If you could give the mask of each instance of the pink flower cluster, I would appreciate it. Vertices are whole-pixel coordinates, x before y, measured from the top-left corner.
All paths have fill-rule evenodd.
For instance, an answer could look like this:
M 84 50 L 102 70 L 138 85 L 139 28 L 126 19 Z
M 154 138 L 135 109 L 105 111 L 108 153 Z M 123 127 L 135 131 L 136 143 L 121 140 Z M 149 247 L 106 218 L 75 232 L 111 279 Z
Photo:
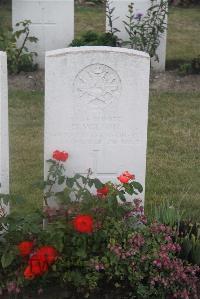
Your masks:
M 125 219 L 127 219 L 131 217 L 136 217 L 138 221 L 138 223 L 146 224 L 147 223 L 147 219 L 145 215 L 144 214 L 144 209 L 142 205 L 142 200 L 138 199 L 134 199 L 134 205 L 132 210 L 128 212 L 125 216 Z
M 7 283 L 7 288 L 8 294 L 19 294 L 21 291 L 19 287 L 15 281 L 12 281 Z
M 173 266 L 169 255 L 171 253 L 175 254 L 179 252 L 180 252 L 181 248 L 179 244 L 175 243 L 174 244 L 170 235 L 166 235 L 165 238 L 166 244 L 161 244 L 160 248 L 159 257 L 153 261 L 153 265 L 154 265 L 159 268 L 162 268 L 166 270 L 173 270 Z M 164 233 L 165 235 L 166 230 L 169 232 L 168 228 L 166 226 L 162 225 L 158 225 L 157 228 L 161 229 Z M 155 226 L 154 227 L 155 229 Z
M 198 298 L 196 297 L 197 293 L 196 284 L 198 279 L 197 276 L 197 272 L 199 272 L 199 267 L 189 266 L 184 266 L 183 262 L 179 259 L 173 258 L 175 259 L 170 260 L 170 259 L 166 257 L 162 259 L 163 267 L 165 262 L 166 264 L 166 268 L 170 271 L 168 275 L 168 276 L 163 277 L 161 273 L 152 277 L 150 282 L 152 286 L 160 285 L 165 288 L 168 289 L 172 288 L 172 298 L 180 298 L 187 299 L 191 298 L 191 293 L 189 290 L 190 288 L 194 297 L 192 298 Z M 181 290 L 173 290 L 174 285 L 184 288 Z M 187 290 L 186 288 L 187 285 Z
M 145 243 L 144 237 L 141 234 L 137 233 L 131 236 L 128 241 L 129 245 L 130 245 L 128 250 L 122 248 L 122 246 L 118 244 L 112 245 L 108 245 L 108 247 L 110 250 L 112 252 L 117 256 L 122 259 L 125 259 L 129 257 L 133 256 L 140 251 L 140 249 Z
M 102 271 L 106 268 L 105 267 L 103 263 L 92 259 L 91 262 L 91 267 L 95 269 L 97 271 Z
M 136 250 L 136 248 L 139 252 L 140 247 L 142 247 L 145 243 L 144 237 L 141 234 L 137 233 L 138 234 L 134 234 L 128 241 L 130 245 L 131 243 L 132 247 Z
M 157 285 L 161 285 L 165 288 L 171 288 L 173 290 L 173 286 L 176 285 L 182 286 L 183 290 L 178 290 L 173 292 L 172 298 L 178 298 L 189 299 L 191 295 L 189 289 L 191 289 L 193 294 L 197 293 L 196 288 L 197 274 L 200 270 L 199 266 L 185 266 L 182 260 L 174 257 L 174 254 L 180 252 L 181 248 L 179 244 L 173 242 L 171 236 L 166 234 L 168 234 L 170 233 L 170 229 L 162 224 L 153 224 L 153 231 L 159 233 L 161 232 L 167 235 L 165 237 L 166 244 L 162 244 L 160 247 L 160 250 L 158 254 L 158 258 L 153 261 L 153 265 L 157 268 L 160 273 L 154 276 L 151 280 L 151 285 L 153 286 Z M 161 271 L 166 271 L 169 273 L 168 276 L 163 277 Z M 170 256 L 172 253 L 172 259 Z M 187 286 L 187 289 L 184 287 Z
M 161 233 L 167 236 L 169 235 L 169 237 L 172 233 L 172 229 L 169 227 L 163 224 L 162 224 L 155 222 L 151 225 L 150 230 L 153 234 L 157 234 Z

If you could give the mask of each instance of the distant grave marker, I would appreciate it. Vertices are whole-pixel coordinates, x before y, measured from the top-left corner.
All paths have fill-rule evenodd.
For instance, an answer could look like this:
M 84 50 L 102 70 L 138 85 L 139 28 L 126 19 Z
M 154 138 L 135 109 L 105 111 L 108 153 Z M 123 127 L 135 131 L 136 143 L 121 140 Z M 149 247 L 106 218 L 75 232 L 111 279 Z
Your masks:
M 74 37 L 74 0 L 41 0 L 13 0 L 12 9 L 12 22 L 14 30 L 18 30 L 15 25 L 19 22 L 25 20 L 31 20 L 32 24 L 30 26 L 30 35 L 38 38 L 39 39 L 37 43 L 29 43 L 28 46 L 29 51 L 36 52 L 39 54 L 36 60 L 40 67 L 44 69 L 45 57 L 45 51 L 58 49 L 66 47 L 70 44 Z

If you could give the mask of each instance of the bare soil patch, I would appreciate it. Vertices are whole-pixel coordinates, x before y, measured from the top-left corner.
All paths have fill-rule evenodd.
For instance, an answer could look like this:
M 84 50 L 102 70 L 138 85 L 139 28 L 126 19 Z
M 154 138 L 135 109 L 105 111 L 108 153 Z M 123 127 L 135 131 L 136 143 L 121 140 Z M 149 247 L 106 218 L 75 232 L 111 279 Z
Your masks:
M 186 92 L 190 92 L 200 91 L 200 75 L 192 75 L 182 76 L 178 75 L 177 71 L 168 71 L 161 73 L 152 73 L 150 80 L 150 89 L 154 91 L 165 91 Z M 38 71 L 27 73 L 22 73 L 15 75 L 9 75 L 9 88 L 14 90 L 37 91 L 44 91 L 44 71 L 38 69 Z
M 15 90 L 34 91 L 44 91 L 44 71 L 42 70 L 38 70 L 34 72 L 22 73 L 14 75 L 9 75 L 8 80 L 9 89 Z
M 166 91 L 185 92 L 191 92 L 200 91 L 200 75 L 193 75 L 181 76 L 176 72 L 178 71 L 166 71 L 166 72 L 154 74 L 156 73 L 151 74 L 150 84 L 150 88 L 151 90 L 162 91 Z

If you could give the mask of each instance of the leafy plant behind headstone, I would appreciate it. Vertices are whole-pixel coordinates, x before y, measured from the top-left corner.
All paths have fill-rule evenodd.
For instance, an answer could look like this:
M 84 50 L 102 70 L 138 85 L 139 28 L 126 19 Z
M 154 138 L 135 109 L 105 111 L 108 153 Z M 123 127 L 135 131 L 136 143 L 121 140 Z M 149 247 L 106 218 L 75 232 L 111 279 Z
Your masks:
M 29 27 L 32 21 L 28 20 L 24 20 L 24 21 L 17 23 L 16 26 L 20 28 L 20 29 L 14 32 L 8 30 L 4 30 L 2 27 L 0 30 L 0 50 L 7 52 L 8 62 L 8 69 L 10 73 L 18 73 L 22 71 L 34 71 L 37 67 L 37 66 L 34 62 L 33 58 L 38 54 L 34 52 L 29 52 L 27 46 L 27 42 L 32 42 L 36 43 L 38 39 L 36 37 L 30 36 L 30 31 Z M 17 42 L 20 38 L 21 44 L 20 48 L 17 46 Z
M 155 57 L 156 60 L 159 61 L 156 51 L 160 43 L 160 39 L 162 35 L 166 29 L 166 17 L 167 13 L 168 1 L 162 0 L 158 3 L 157 0 L 151 0 L 151 5 L 144 16 L 140 13 L 135 14 L 134 7 L 134 3 L 129 4 L 129 13 L 126 21 L 123 21 L 126 30 L 129 36 L 129 40 L 124 42 L 123 44 L 129 45 L 131 48 L 149 53 L 150 57 Z

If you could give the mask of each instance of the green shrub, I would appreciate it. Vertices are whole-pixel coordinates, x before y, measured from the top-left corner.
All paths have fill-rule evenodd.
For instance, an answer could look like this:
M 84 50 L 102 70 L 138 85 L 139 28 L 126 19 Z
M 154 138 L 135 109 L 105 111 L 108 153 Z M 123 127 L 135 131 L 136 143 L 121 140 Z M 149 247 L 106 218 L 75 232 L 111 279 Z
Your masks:
M 86 31 L 81 37 L 77 39 L 74 39 L 70 45 L 70 46 L 74 47 L 85 46 L 108 46 L 115 47 L 118 45 L 117 41 L 118 41 L 116 36 L 110 33 L 98 33 L 91 31 Z
M 129 10 L 126 21 L 123 21 L 125 26 L 125 30 L 128 32 L 129 40 L 125 41 L 124 40 L 122 44 L 130 45 L 131 48 L 149 53 L 150 57 L 155 57 L 155 60 L 159 61 L 158 54 L 157 56 L 156 51 L 160 43 L 160 39 L 162 35 L 166 29 L 166 19 L 168 4 L 168 0 L 161 0 L 159 3 L 155 0 L 151 0 L 151 4 L 144 17 L 142 13 L 135 13 L 134 7 L 134 3 L 129 4 Z
M 200 223 L 194 223 L 191 221 L 183 221 L 183 219 L 180 223 L 178 239 L 181 246 L 181 248 L 180 257 L 187 260 L 193 264 L 195 264 L 200 265 Z
M 29 20 L 25 20 L 16 24 L 16 25 L 20 29 L 15 32 L 14 32 L 0 28 L 0 50 L 4 51 L 7 53 L 8 65 L 8 69 L 9 73 L 18 73 L 22 71 L 34 71 L 37 67 L 36 63 L 35 65 L 33 59 L 37 54 L 38 53 L 33 52 L 29 52 L 27 46 L 27 42 L 37 42 L 37 38 L 32 36 L 30 36 L 30 32 L 29 27 L 31 23 Z M 17 42 L 19 38 L 21 42 L 21 47 L 17 47 Z
M 183 75 L 196 74 L 200 74 L 200 55 L 195 58 L 189 63 L 184 63 L 179 66 L 179 74 L 185 76 Z

